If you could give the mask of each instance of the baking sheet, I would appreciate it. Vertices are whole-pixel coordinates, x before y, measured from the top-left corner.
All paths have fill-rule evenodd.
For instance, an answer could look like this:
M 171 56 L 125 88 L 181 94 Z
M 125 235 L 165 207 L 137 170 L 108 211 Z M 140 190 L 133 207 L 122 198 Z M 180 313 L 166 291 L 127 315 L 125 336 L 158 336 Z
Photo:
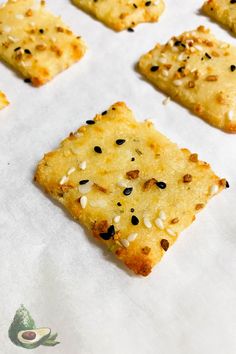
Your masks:
M 192 29 L 201 24 L 209 26 L 219 38 L 235 44 L 235 38 L 225 30 L 199 13 L 202 0 L 166 0 L 166 10 L 159 23 L 139 25 L 133 33 L 128 32 L 116 33 L 76 8 L 69 0 L 48 0 L 48 6 L 56 14 L 61 15 L 64 20 L 77 33 L 83 36 L 89 48 L 84 59 L 43 87 L 37 89 L 28 85 L 4 64 L 0 64 L 1 88 L 11 101 L 11 105 L 0 113 L 0 288 L 1 309 L 0 322 L 0 353 L 7 354 L 21 353 L 26 350 L 13 345 L 8 338 L 8 329 L 17 308 L 22 304 L 26 306 L 39 327 L 49 327 L 58 332 L 59 345 L 54 348 L 41 346 L 34 351 L 38 353 L 77 354 L 231 354 L 236 353 L 236 276 L 236 169 L 235 164 L 236 136 L 227 134 L 210 126 L 172 101 L 166 106 L 161 105 L 165 96 L 140 77 L 135 68 L 140 55 L 153 47 L 156 42 L 166 42 L 173 34 Z M 33 182 L 33 174 L 37 163 L 44 153 L 55 148 L 62 139 L 77 128 L 87 119 L 104 110 L 113 103 L 124 99 L 136 115 L 137 119 L 152 118 L 156 128 L 183 147 L 199 153 L 201 159 L 208 161 L 217 174 L 229 180 L 231 188 L 213 199 L 189 229 L 185 231 L 148 278 L 140 278 L 132 275 L 118 262 L 86 235 L 81 226 L 73 221 L 61 208 L 43 194 Z

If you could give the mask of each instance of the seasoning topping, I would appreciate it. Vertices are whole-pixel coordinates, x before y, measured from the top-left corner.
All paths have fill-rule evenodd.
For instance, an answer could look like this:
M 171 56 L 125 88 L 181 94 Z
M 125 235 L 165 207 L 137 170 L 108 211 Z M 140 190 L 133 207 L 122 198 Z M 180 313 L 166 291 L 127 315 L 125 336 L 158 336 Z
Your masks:
M 94 149 L 95 152 L 101 154 L 102 152 L 102 151 L 101 147 L 97 146 L 95 146 Z
M 89 181 L 90 180 L 82 180 L 78 183 L 81 185 L 87 184 Z
M 117 145 L 123 145 L 124 144 L 126 140 L 124 139 L 117 139 L 116 142 Z
M 124 189 L 123 194 L 126 196 L 130 195 L 132 193 L 133 189 L 132 187 L 128 187 Z
M 167 251 L 169 247 L 169 243 L 168 240 L 164 239 L 162 239 L 160 243 L 161 246 L 164 251 Z
M 192 182 L 192 176 L 193 175 L 187 174 L 183 176 L 183 181 L 184 183 L 188 183 Z
M 93 120 L 88 120 L 85 122 L 89 125 L 94 125 L 95 123 L 95 121 Z
M 139 219 L 134 215 L 132 215 L 131 219 L 131 223 L 135 226 L 139 224 Z
M 156 182 L 156 185 L 161 189 L 165 189 L 167 185 L 165 184 L 167 183 L 163 182 L 159 181 L 161 182 Z
M 128 179 L 137 179 L 139 176 L 139 170 L 133 170 L 128 172 L 127 171 L 126 175 Z
M 104 232 L 100 233 L 100 237 L 104 240 L 110 240 L 115 234 L 115 229 L 114 225 L 112 225 L 108 227 L 107 232 Z

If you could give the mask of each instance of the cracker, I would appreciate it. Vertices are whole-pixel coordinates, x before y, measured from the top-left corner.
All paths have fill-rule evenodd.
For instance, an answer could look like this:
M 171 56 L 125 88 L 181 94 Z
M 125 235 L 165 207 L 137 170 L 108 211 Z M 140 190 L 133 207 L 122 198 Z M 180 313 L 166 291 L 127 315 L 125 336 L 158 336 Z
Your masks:
M 53 15 L 45 10 L 45 1 L 39 3 L 33 0 L 10 0 L 0 8 L 0 58 L 6 62 L 16 70 L 21 73 L 27 82 L 31 82 L 35 86 L 39 86 L 44 84 L 50 80 L 57 74 L 70 66 L 81 58 L 85 52 L 85 45 L 80 37 L 76 37 L 60 18 Z
M 39 164 L 35 175 L 35 179 L 45 191 L 62 204 L 70 212 L 72 216 L 87 228 L 95 238 L 107 245 L 108 249 L 112 252 L 137 274 L 145 276 L 150 273 L 154 265 L 158 263 L 167 250 L 176 240 L 180 232 L 192 223 L 195 218 L 196 213 L 204 207 L 209 199 L 227 186 L 226 180 L 218 178 L 212 171 L 208 163 L 199 161 L 197 154 L 191 154 L 189 150 L 179 148 L 156 130 L 150 121 L 140 123 L 136 121 L 131 111 L 124 103 L 118 102 L 101 114 L 96 115 L 94 121 L 88 121 L 88 125 L 82 127 L 75 133 L 71 133 L 56 150 L 46 154 Z
M 236 64 L 235 60 L 236 54 L 236 48 L 226 43 L 218 41 L 210 32 L 201 25 L 196 31 L 186 32 L 179 36 L 171 38 L 169 42 L 164 45 L 157 44 L 155 48 L 146 54 L 142 56 L 139 62 L 139 68 L 140 72 L 166 94 L 185 106 L 211 124 L 227 132 L 236 133 L 236 103 L 235 99 L 236 91 Z
M 157 21 L 164 10 L 164 0 L 151 1 L 137 0 L 135 2 L 131 1 L 119 0 L 73 0 L 74 4 L 83 10 L 89 13 L 110 27 L 117 31 L 119 31 L 136 26 L 137 24 L 145 22 L 153 22 Z
M 7 99 L 5 94 L 4 93 L 0 91 L 0 110 L 7 106 L 9 103 Z
M 236 2 L 228 0 L 209 0 L 204 3 L 204 4 L 202 8 L 203 12 L 209 16 L 213 19 L 224 25 L 228 28 L 235 34 L 236 34 Z

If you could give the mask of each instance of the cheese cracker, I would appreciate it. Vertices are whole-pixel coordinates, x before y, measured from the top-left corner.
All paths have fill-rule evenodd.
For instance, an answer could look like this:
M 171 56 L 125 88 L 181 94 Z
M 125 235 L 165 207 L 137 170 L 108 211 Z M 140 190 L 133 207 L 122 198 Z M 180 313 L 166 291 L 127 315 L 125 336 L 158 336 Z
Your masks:
M 227 132 L 236 133 L 236 102 L 235 98 L 236 94 L 236 48 L 226 43 L 218 41 L 210 32 L 202 26 L 194 31 L 186 32 L 179 36 L 171 38 L 169 42 L 164 45 L 157 44 L 155 48 L 146 54 L 142 56 L 139 62 L 139 68 L 140 72 L 165 93 L 188 108 L 193 112 L 211 124 Z
M 27 82 L 31 82 L 35 86 L 40 86 L 52 79 L 55 75 L 64 70 L 80 59 L 85 54 L 85 45 L 80 37 L 76 37 L 72 32 L 62 21 L 59 16 L 57 17 L 45 10 L 45 1 L 39 3 L 33 0 L 10 0 L 0 8 L 0 58 L 6 62 L 23 75 Z
M 134 1 L 116 0 L 72 0 L 76 5 L 85 11 L 91 14 L 98 19 L 103 22 L 108 26 L 112 28 L 117 31 L 119 31 L 136 26 L 137 24 L 145 22 L 153 22 L 157 21 L 164 10 L 164 4 L 163 0 L 151 1 L 138 0 Z
M 202 8 L 203 12 L 220 23 L 224 25 L 228 28 L 235 34 L 236 34 L 236 1 L 232 0 L 209 0 L 204 3 L 204 4 Z
M 0 110 L 6 107 L 9 103 L 4 93 L 0 91 Z
M 58 201 L 70 212 L 72 216 L 88 229 L 94 237 L 105 244 L 108 248 L 112 252 L 137 274 L 145 276 L 150 273 L 155 264 L 159 262 L 169 247 L 173 245 L 181 231 L 191 224 L 200 210 L 204 208 L 210 198 L 229 185 L 225 179 L 219 179 L 212 171 L 209 164 L 198 160 L 197 154 L 192 154 L 186 149 L 180 149 L 155 129 L 150 121 L 140 123 L 136 121 L 130 109 L 123 102 L 118 102 L 101 114 L 96 115 L 95 120 L 88 120 L 86 125 L 81 127 L 76 133 L 72 133 L 60 144 L 59 148 L 45 155 L 39 164 L 35 175 L 35 179 L 45 191 Z

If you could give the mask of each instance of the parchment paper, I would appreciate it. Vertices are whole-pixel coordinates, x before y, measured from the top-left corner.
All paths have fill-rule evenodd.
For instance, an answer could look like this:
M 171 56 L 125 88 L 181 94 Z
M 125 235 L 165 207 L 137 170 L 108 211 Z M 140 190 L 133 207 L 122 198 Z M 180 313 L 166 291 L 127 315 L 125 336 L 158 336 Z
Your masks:
M 61 15 L 64 20 L 77 33 L 83 36 L 89 48 L 85 58 L 42 88 L 34 88 L 28 85 L 4 64 L 0 64 L 0 87 L 12 102 L 8 108 L 0 112 L 0 344 L 0 354 L 16 354 L 28 351 L 11 343 L 8 337 L 8 329 L 17 308 L 24 303 L 39 327 L 49 327 L 58 333 L 59 345 L 53 348 L 40 346 L 34 352 L 46 354 L 231 354 L 236 353 L 236 197 L 236 135 L 229 135 L 210 126 L 172 101 L 166 106 L 161 105 L 165 96 L 140 77 L 135 68 L 140 55 L 152 48 L 158 42 L 164 42 L 172 36 L 194 28 L 201 24 L 209 26 L 220 39 L 236 44 L 235 38 L 223 28 L 200 14 L 201 0 L 166 0 L 166 10 L 159 23 L 139 25 L 132 34 L 128 32 L 116 33 L 72 5 L 69 0 L 48 0 L 48 6 L 56 14 Z M 87 119 L 104 110 L 113 103 L 123 99 L 135 113 L 138 120 L 152 118 L 157 129 L 182 146 L 199 153 L 200 158 L 209 162 L 217 174 L 228 179 L 231 187 L 212 200 L 189 229 L 185 231 L 148 278 L 137 277 L 126 271 L 124 267 L 88 237 L 80 225 L 75 222 L 57 205 L 42 193 L 33 182 L 33 176 L 36 165 L 45 152 L 54 149 L 63 138 L 76 129 Z

